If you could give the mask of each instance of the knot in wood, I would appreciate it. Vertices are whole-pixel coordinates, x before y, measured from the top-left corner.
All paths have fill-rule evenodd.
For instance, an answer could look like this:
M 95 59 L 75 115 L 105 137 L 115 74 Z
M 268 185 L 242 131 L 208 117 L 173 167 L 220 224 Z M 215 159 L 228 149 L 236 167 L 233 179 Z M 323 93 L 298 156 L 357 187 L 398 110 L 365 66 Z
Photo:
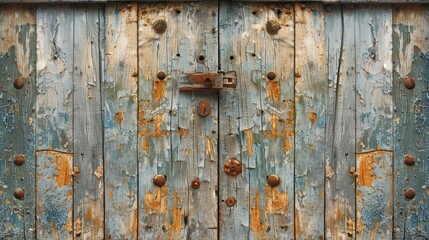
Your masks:
M 280 24 L 275 20 L 269 20 L 266 25 L 266 30 L 270 35 L 274 35 L 278 33 L 281 28 Z

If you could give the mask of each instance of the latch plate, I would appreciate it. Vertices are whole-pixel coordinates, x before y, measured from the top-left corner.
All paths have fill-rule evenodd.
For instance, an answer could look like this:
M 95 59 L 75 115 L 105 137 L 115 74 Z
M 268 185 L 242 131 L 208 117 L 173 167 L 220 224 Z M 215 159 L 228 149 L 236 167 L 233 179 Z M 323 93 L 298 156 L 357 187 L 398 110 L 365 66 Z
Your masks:
M 225 72 L 223 71 L 219 71 L 216 73 L 198 73 L 182 74 L 179 83 L 179 91 L 188 91 L 209 90 L 219 90 L 223 88 L 235 88 L 237 83 L 236 71 Z

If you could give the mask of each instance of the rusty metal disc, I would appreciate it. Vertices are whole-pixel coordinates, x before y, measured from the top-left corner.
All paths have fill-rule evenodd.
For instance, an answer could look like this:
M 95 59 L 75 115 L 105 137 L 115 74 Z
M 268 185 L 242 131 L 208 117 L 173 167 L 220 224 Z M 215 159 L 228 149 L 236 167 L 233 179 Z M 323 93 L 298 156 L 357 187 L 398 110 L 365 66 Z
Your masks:
M 153 182 L 155 186 L 159 187 L 163 187 L 165 185 L 166 181 L 166 176 L 161 174 L 157 174 L 159 175 L 155 175 L 153 179 Z
M 235 158 L 230 158 L 232 159 L 227 160 L 224 165 L 224 171 L 227 175 L 232 176 L 236 176 L 242 173 L 242 165 L 240 161 Z

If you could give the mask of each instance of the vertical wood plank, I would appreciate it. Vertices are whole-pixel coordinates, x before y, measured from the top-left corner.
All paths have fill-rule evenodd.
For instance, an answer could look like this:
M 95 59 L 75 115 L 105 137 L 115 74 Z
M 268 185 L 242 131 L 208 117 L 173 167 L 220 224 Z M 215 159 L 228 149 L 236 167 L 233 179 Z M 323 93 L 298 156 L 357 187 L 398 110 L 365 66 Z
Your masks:
M 263 144 L 262 149 L 263 155 L 257 166 L 258 171 L 257 175 L 260 197 L 265 199 L 264 220 L 265 228 L 262 238 L 269 239 L 292 239 L 294 235 L 294 204 L 293 200 L 294 194 L 294 104 L 294 25 L 294 12 L 293 5 L 287 4 L 269 4 L 264 11 L 257 14 L 266 14 L 266 18 L 262 23 L 267 28 L 267 21 L 279 24 L 280 28 L 279 33 L 271 34 L 265 29 L 265 45 L 263 61 L 263 77 L 261 81 L 262 132 Z M 276 187 L 270 187 L 267 183 L 267 175 L 277 175 L 280 179 L 280 185 Z M 267 76 L 271 72 L 275 73 L 276 77 L 270 80 Z
M 103 144 L 101 110 L 101 83 L 100 54 L 105 54 L 100 52 L 100 26 L 104 24 L 103 13 L 102 9 L 98 6 L 94 5 L 88 6 L 83 5 L 74 7 L 74 26 L 73 31 L 75 35 L 74 42 L 74 67 L 73 71 L 74 93 L 73 115 L 74 117 L 73 129 L 74 139 L 74 161 L 73 165 L 74 187 L 74 233 L 75 239 L 84 239 L 93 238 L 102 239 L 104 236 L 104 218 L 103 155 Z
M 35 85 L 36 27 L 36 15 L 34 10 L 26 6 L 3 5 L 0 13 L 0 141 L 0 239 L 35 239 L 35 152 L 35 121 L 34 117 L 35 103 Z M 21 187 L 25 193 L 25 197 L 21 200 L 14 198 L 14 190 Z M 15 156 L 25 156 L 25 163 L 18 167 L 14 162 Z M 24 81 L 23 89 L 17 89 L 13 86 L 15 81 Z
M 356 72 L 357 76 L 356 89 L 357 93 L 356 100 L 356 120 L 357 175 L 356 212 L 357 212 L 356 235 L 358 239 L 391 239 L 393 227 L 392 216 L 393 212 L 392 171 L 392 152 L 393 148 L 392 129 L 392 48 L 392 14 L 390 6 L 356 6 L 355 34 L 356 38 Z
M 106 7 L 106 71 L 104 89 L 105 112 L 104 117 L 104 148 L 105 192 L 105 237 L 109 239 L 136 239 L 138 226 L 137 201 L 137 103 L 138 99 L 137 92 L 137 80 L 138 76 L 137 69 L 137 3 L 126 4 L 122 3 L 108 3 Z
M 396 7 L 393 14 L 393 66 L 394 70 L 393 79 L 393 97 L 395 113 L 394 128 L 394 222 L 394 239 L 417 239 L 429 236 L 429 230 L 428 223 L 429 215 L 428 211 L 429 207 L 429 165 L 428 161 L 429 133 L 429 99 L 428 95 L 429 79 L 429 23 L 428 6 L 413 5 Z M 412 188 L 416 195 L 414 199 L 407 201 L 403 194 L 407 188 Z M 404 162 L 407 155 L 411 156 L 415 162 L 413 166 L 408 166 Z M 412 81 L 416 84 L 414 89 L 406 89 L 405 84 Z
M 327 110 L 326 119 L 326 139 L 325 144 L 326 148 L 325 189 L 325 231 L 327 239 L 353 239 L 355 236 L 355 168 L 356 157 L 355 152 L 356 111 L 355 104 L 355 89 L 356 85 L 355 66 L 355 51 L 354 8 L 352 5 L 342 6 L 337 5 L 333 6 L 325 6 L 325 19 L 326 39 L 328 63 L 328 81 L 329 81 Z
M 37 104 L 36 109 L 37 121 L 36 138 L 37 168 L 36 195 L 37 231 L 37 237 L 46 239 L 72 239 L 72 217 L 73 207 L 72 202 L 73 198 L 72 175 L 73 145 L 73 75 L 73 9 L 65 6 L 39 6 L 37 12 Z
M 299 239 L 324 237 L 324 167 L 325 148 L 324 144 L 325 138 L 326 107 L 328 90 L 326 69 L 327 58 L 326 54 L 324 20 L 324 15 L 321 3 L 307 4 L 297 3 L 295 7 L 296 54 L 295 59 L 295 94 L 296 116 L 295 141 L 295 237 Z

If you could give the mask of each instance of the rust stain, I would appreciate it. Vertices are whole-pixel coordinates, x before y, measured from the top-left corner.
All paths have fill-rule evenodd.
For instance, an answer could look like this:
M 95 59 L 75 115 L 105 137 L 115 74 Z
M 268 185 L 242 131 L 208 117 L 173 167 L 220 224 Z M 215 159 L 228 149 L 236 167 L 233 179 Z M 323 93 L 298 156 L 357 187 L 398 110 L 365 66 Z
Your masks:
M 79 237 L 82 233 L 82 220 L 81 218 L 77 218 L 79 219 L 75 220 L 74 232 L 77 237 Z
M 211 139 L 208 137 L 206 137 L 206 156 L 211 156 L 212 154 L 212 146 Z
M 287 192 L 280 192 L 278 188 L 278 187 L 273 188 L 268 186 L 266 186 L 266 195 L 267 193 L 266 199 L 267 205 L 265 211 L 266 209 L 266 214 L 277 213 L 281 213 L 285 214 L 289 211 L 288 206 L 289 201 Z
M 255 206 L 251 208 L 251 213 L 250 228 L 255 238 L 259 239 L 263 237 L 265 233 L 266 226 L 261 222 L 262 213 L 261 212 L 261 207 L 259 201 L 260 196 L 259 193 L 256 193 L 255 196 Z
M 372 187 L 372 184 L 376 177 L 373 173 L 373 165 L 375 161 L 374 154 L 375 153 L 368 153 L 366 154 L 358 155 L 358 160 L 359 164 L 357 180 L 359 186 Z
M 167 220 L 167 230 L 170 234 L 174 234 L 180 232 L 180 231 L 183 227 L 183 223 L 181 209 L 179 206 L 179 198 L 177 192 L 175 192 L 174 195 L 174 207 L 172 211 L 173 217 L 173 222 L 171 223 L 168 222 L 168 217 Z
M 280 85 L 279 81 L 268 81 L 268 89 L 267 87 L 268 94 L 274 102 L 278 102 L 280 98 Z
M 71 153 L 62 152 L 53 150 L 39 150 L 38 149 L 37 154 L 38 155 L 42 153 L 53 156 L 54 161 L 55 161 L 57 173 L 54 177 L 58 187 L 61 187 L 71 185 L 72 175 L 71 165 L 72 161 L 73 154 Z
M 188 135 L 189 131 L 188 129 L 180 128 L 179 128 L 178 132 L 180 137 L 183 137 Z
M 245 129 L 247 130 L 243 130 L 245 131 L 246 141 L 248 156 L 251 156 L 253 153 L 253 133 L 251 129 Z
M 143 150 L 143 152 L 147 154 L 148 152 L 149 154 L 149 142 L 147 138 L 144 138 L 142 143 L 141 146 Z
M 285 139 L 283 146 L 284 151 L 287 152 L 291 151 L 292 147 L 292 143 L 287 139 Z
M 166 200 L 167 188 L 166 184 L 164 187 L 160 188 L 156 188 L 153 193 L 149 192 L 146 192 L 144 196 L 144 211 L 147 213 L 167 213 L 167 205 Z
M 164 96 L 166 82 L 165 81 L 161 81 L 155 80 L 157 81 L 154 81 L 153 95 L 153 99 L 157 102 L 160 102 Z
M 355 227 L 353 219 L 349 218 L 347 220 L 347 235 L 351 237 L 355 236 L 354 235 L 355 229 Z
M 164 135 L 164 131 L 163 133 L 162 128 L 163 115 L 162 114 L 154 116 L 155 128 L 155 133 L 152 135 L 155 137 L 159 137 Z
M 111 199 L 112 199 L 113 195 L 113 194 L 110 190 L 108 193 L 108 198 Z
M 375 239 L 374 236 L 376 234 L 376 230 L 379 229 L 379 221 L 378 216 L 375 221 L 375 225 L 371 228 L 370 233 L 370 239 Z
M 115 120 L 120 126 L 123 120 L 123 114 L 124 112 L 123 107 L 120 107 L 120 111 L 115 114 Z
M 317 114 L 314 112 L 313 112 L 312 108 L 310 108 L 309 113 L 309 118 L 312 124 L 314 124 L 316 122 L 317 118 Z
M 133 212 L 133 216 L 132 221 L 130 225 L 130 231 L 133 235 L 132 239 L 136 239 L 137 238 L 138 224 L 138 209 L 136 208 Z
M 299 212 L 297 208 L 295 208 L 295 236 L 302 236 L 302 228 L 300 224 L 301 224 Z

